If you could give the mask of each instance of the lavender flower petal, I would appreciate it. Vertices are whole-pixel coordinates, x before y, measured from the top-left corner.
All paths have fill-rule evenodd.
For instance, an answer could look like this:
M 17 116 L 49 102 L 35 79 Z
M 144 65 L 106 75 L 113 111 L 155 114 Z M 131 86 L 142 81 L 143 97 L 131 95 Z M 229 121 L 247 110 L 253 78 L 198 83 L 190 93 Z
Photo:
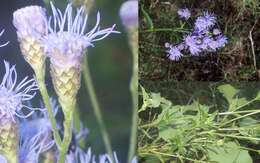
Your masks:
M 173 46 L 167 43 L 165 45 L 166 48 L 169 48 L 169 50 L 167 50 L 167 52 L 169 55 L 169 59 L 173 61 L 178 61 L 183 55 L 180 51 L 177 46 Z

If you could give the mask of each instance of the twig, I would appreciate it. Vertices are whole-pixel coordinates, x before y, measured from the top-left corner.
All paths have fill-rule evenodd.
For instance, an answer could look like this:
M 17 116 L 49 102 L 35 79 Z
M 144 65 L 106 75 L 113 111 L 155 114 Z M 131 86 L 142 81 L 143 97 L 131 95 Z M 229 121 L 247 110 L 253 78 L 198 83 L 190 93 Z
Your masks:
M 249 33 L 249 37 L 251 44 L 253 58 L 254 66 L 255 70 L 257 70 L 256 63 L 256 58 L 254 46 L 254 41 L 252 37 L 252 33 L 255 27 L 255 26 L 257 23 L 259 19 L 256 19 L 255 23 L 254 24 Z

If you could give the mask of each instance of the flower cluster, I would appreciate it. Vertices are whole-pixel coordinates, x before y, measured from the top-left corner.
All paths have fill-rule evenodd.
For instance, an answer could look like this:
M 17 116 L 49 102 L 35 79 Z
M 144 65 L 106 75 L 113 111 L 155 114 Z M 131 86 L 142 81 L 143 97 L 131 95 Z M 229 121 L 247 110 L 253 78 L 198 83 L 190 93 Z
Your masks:
M 169 56 L 169 59 L 174 61 L 178 61 L 183 55 L 182 51 L 188 51 L 191 55 L 195 56 L 199 56 L 202 52 L 214 52 L 219 49 L 223 47 L 227 44 L 227 37 L 223 35 L 219 29 L 215 27 L 216 23 L 216 16 L 213 14 L 207 11 L 203 13 L 203 15 L 196 18 L 194 27 L 193 31 L 184 37 L 183 42 L 180 43 L 176 45 L 172 45 L 168 43 L 165 44 L 165 47 L 168 49 L 167 52 Z M 187 20 L 190 16 L 190 11 L 187 9 L 180 9 L 178 12 L 179 16 Z

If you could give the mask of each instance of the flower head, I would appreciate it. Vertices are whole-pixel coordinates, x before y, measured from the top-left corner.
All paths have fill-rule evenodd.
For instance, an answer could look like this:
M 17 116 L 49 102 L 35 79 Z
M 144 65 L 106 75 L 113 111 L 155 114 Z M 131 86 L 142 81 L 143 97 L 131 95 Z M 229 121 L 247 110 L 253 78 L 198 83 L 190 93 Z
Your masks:
M 18 40 L 20 43 L 20 47 L 23 55 L 25 59 L 32 67 L 37 73 L 44 70 L 45 63 L 45 59 L 42 42 L 41 40 L 44 35 L 47 34 L 48 29 L 47 28 L 47 19 L 45 11 L 46 10 L 39 6 L 29 6 L 16 10 L 13 14 L 13 25 L 15 26 L 17 30 Z
M 165 47 L 170 49 L 168 50 L 167 51 L 169 55 L 169 59 L 173 61 L 178 61 L 183 55 L 180 51 L 180 50 L 177 46 L 173 46 L 168 43 L 167 44 L 166 42 Z
M 86 33 L 87 20 L 88 16 L 85 14 L 83 6 L 78 9 L 74 18 L 73 13 L 72 5 L 68 4 L 65 10 L 64 14 L 51 3 L 52 10 L 53 16 L 49 20 L 49 33 L 43 40 L 45 45 L 45 49 L 48 57 L 50 57 L 51 65 L 51 72 L 52 78 L 56 92 L 60 99 L 66 98 L 67 99 L 74 99 L 80 86 L 81 70 L 81 64 L 84 53 L 87 47 L 93 46 L 93 42 L 98 41 L 103 39 L 112 33 L 119 33 L 114 30 L 115 26 L 101 30 L 99 26 L 100 20 L 100 13 L 97 14 L 97 20 L 96 24 L 93 29 Z
M 177 12 L 180 17 L 186 19 L 184 20 L 188 20 L 190 18 L 191 14 L 190 10 L 186 8 L 182 9 L 179 9 Z
M 220 48 L 225 46 L 225 45 L 227 42 L 227 38 L 225 36 L 221 35 L 217 37 L 216 38 L 215 40 L 210 42 L 209 47 L 214 51 L 215 51 Z
M 19 162 L 22 163 L 34 163 L 38 162 L 40 154 L 50 149 L 54 144 L 54 140 L 49 139 L 49 137 L 47 133 L 46 135 L 44 131 L 41 131 L 31 137 L 27 137 L 24 135 L 23 134 L 20 138 L 19 157 Z
M 17 162 L 17 158 L 16 155 L 19 144 L 18 139 L 19 141 L 18 132 L 18 125 L 16 122 L 16 117 L 22 118 L 26 118 L 30 116 L 36 109 L 24 104 L 24 102 L 28 102 L 35 96 L 36 92 L 35 92 L 38 88 L 34 79 L 27 80 L 29 77 L 25 77 L 20 83 L 17 83 L 17 74 L 15 66 L 10 66 L 8 62 L 4 61 L 5 69 L 6 71 L 1 83 L 0 84 L 0 145 L 0 149 L 6 157 L 9 162 Z M 23 108 L 27 109 L 26 113 L 23 112 Z
M 18 38 L 21 39 L 28 36 L 38 38 L 42 37 L 43 35 L 47 33 L 47 21 L 46 16 L 45 9 L 39 6 L 29 6 L 16 10 L 13 14 L 13 23 L 17 30 Z
M 206 12 L 203 13 L 203 16 L 200 16 L 196 19 L 195 24 L 195 29 L 199 29 L 197 30 L 201 31 L 205 30 L 212 26 L 214 26 L 216 22 L 216 18 L 213 14 L 206 11 Z
M 189 35 L 185 37 L 184 40 L 185 43 L 189 50 L 192 55 L 198 55 L 202 50 L 200 46 L 201 42 L 201 41 L 198 37 L 191 35 Z
M 23 103 L 30 100 L 35 96 L 36 92 L 35 92 L 38 88 L 36 83 L 34 79 L 29 79 L 28 81 L 28 77 L 25 77 L 21 82 L 17 84 L 17 73 L 15 67 L 16 66 L 11 66 L 11 68 L 8 62 L 4 61 L 6 72 L 4 76 L 0 85 L 0 118 L 4 117 L 8 118 L 12 118 L 13 122 L 15 120 L 14 116 L 22 117 L 22 118 L 30 116 L 36 109 L 26 105 Z M 24 108 L 28 109 L 29 113 L 25 115 L 22 111 L 23 107 Z
M 46 109 L 42 109 L 39 111 L 32 115 L 30 119 L 20 119 L 19 128 L 19 134 L 22 135 L 24 136 L 22 137 L 32 137 L 38 133 L 40 132 L 44 132 L 46 135 L 49 134 L 51 138 L 51 134 L 52 128 L 51 123 L 47 113 L 47 111 Z M 57 114 L 59 107 L 56 100 L 52 98 L 50 98 L 50 102 L 52 107 L 54 116 Z
M 38 159 L 40 153 L 44 153 L 44 155 L 45 159 L 49 159 L 53 161 L 52 156 L 53 158 L 56 153 L 56 148 L 52 148 L 54 143 L 53 144 L 53 139 L 51 123 L 47 113 L 47 109 L 41 109 L 41 111 L 37 112 L 30 117 L 30 119 L 20 119 L 19 127 L 20 143 L 20 147 L 22 151 L 20 151 L 19 155 L 19 160 L 22 162 L 31 162 L 36 163 Z M 59 107 L 56 100 L 50 97 L 50 101 L 54 115 L 55 117 L 57 113 L 59 108 Z M 60 128 L 59 124 L 58 123 L 58 128 Z M 29 143 L 31 144 L 29 145 L 25 145 Z
M 0 47 L 3 47 L 9 44 L 9 41 L 3 44 L 0 44 Z M 5 30 L 2 30 L 0 33 L 0 38 L 2 36 Z
M 125 2 L 121 5 L 120 12 L 120 14 L 121 20 L 123 24 L 125 27 L 130 29 L 133 28 L 137 28 L 138 26 L 138 1 L 136 0 L 129 0 Z

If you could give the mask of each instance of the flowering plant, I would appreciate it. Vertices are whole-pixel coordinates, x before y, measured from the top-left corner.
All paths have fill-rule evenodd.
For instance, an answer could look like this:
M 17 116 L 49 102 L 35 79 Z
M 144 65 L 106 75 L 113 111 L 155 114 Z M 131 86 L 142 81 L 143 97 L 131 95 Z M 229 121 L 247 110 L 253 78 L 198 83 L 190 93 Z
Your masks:
M 102 40 L 111 35 L 121 33 L 116 30 L 116 25 L 103 29 L 100 27 L 101 17 L 98 11 L 96 18 L 96 23 L 93 28 L 87 30 L 90 9 L 94 2 L 92 1 L 84 2 L 74 11 L 74 1 L 66 6 L 64 12 L 56 7 L 53 2 L 47 3 L 51 10 L 51 16 L 47 15 L 47 10 L 43 7 L 37 5 L 33 5 L 21 8 L 17 10 L 13 13 L 13 24 L 16 29 L 18 40 L 23 58 L 30 65 L 34 72 L 34 78 L 30 79 L 27 77 L 18 82 L 19 77 L 16 68 L 6 61 L 4 63 L 6 71 L 1 83 L 0 88 L 0 157 L 0 162 L 21 163 L 55 162 L 64 163 L 84 162 L 119 163 L 116 152 L 113 152 L 108 132 L 107 131 L 91 78 L 88 63 L 89 48 L 93 48 L 97 41 Z M 82 149 L 81 140 L 85 141 L 88 131 L 80 121 L 77 98 L 77 95 L 81 86 L 81 77 L 82 75 L 94 110 L 94 114 L 97 120 L 102 136 L 103 141 L 107 154 L 100 155 L 97 159 L 90 148 L 86 151 Z M 131 1 L 130 5 L 134 4 L 134 10 L 136 13 L 128 15 L 122 14 L 126 12 L 124 8 L 120 10 L 120 15 L 128 33 L 129 31 L 129 42 L 136 57 L 137 41 L 137 25 L 133 25 L 137 23 L 137 1 Z M 137 162 L 135 157 L 136 143 L 136 124 L 133 122 L 132 136 L 130 140 L 134 143 L 130 145 L 128 162 Z M 137 89 L 136 62 L 134 64 L 131 86 L 132 97 L 134 97 Z M 49 73 L 50 75 L 56 96 L 50 97 L 50 88 L 47 88 L 46 77 Z M 43 102 L 39 107 L 33 107 L 35 102 L 38 90 Z M 137 103 L 135 97 L 131 108 L 137 108 Z M 9 44 L 9 41 L 0 45 L 1 48 Z M 137 112 L 133 109 L 133 116 Z M 129 5 L 124 5 L 127 9 Z M 4 32 L 2 30 L 0 37 Z

